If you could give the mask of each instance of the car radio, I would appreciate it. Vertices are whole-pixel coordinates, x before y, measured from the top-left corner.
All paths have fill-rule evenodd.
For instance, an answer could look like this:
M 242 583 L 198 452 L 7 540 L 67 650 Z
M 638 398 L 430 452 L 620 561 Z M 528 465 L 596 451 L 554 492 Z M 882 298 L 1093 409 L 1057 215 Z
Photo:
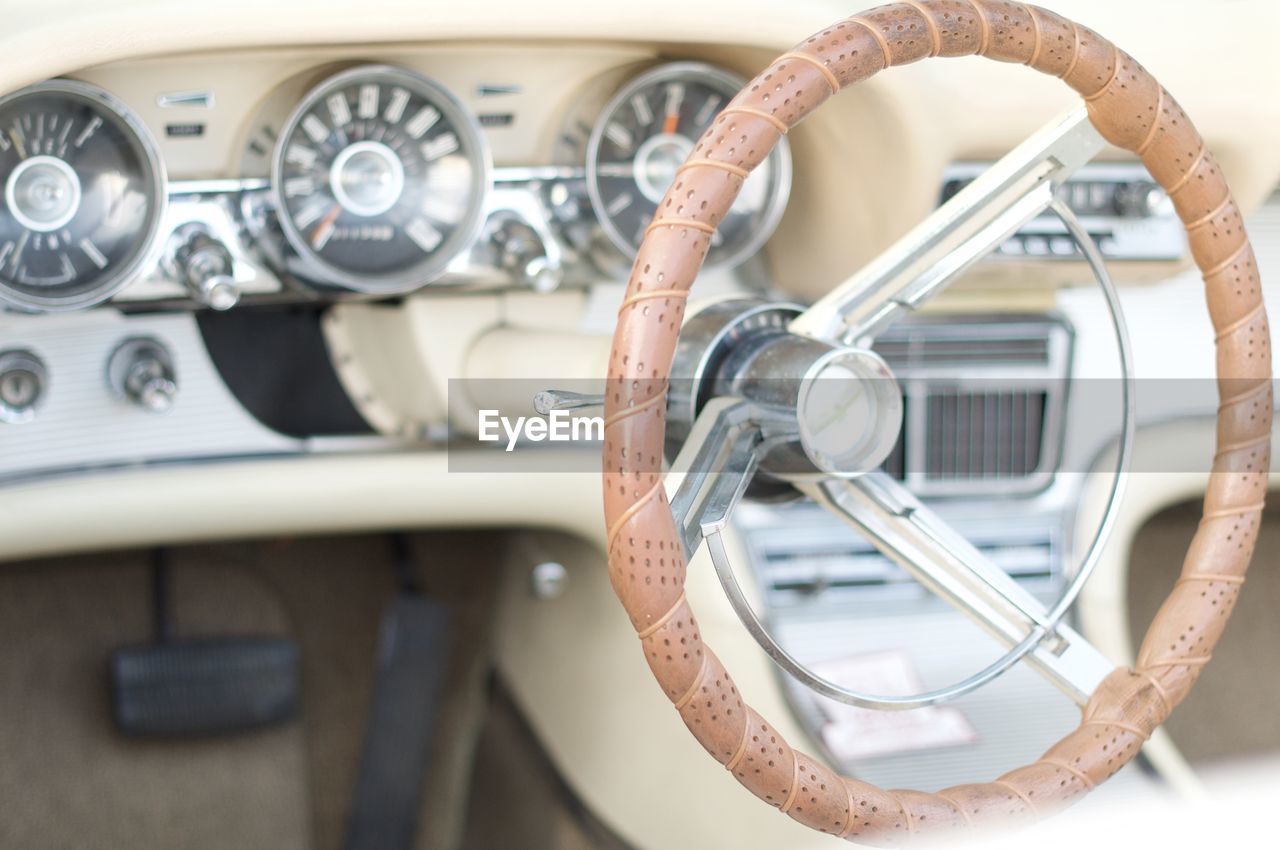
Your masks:
M 1186 238 L 1170 198 L 1140 163 L 1094 163 L 1082 167 L 1059 188 L 1058 196 L 1075 214 L 1108 260 L 1133 261 L 1178 261 L 1186 255 Z M 992 253 L 995 258 L 1032 258 L 1038 260 L 1083 260 L 1084 256 L 1064 224 L 1050 209 L 1027 224 Z M 988 168 L 989 162 L 960 162 L 950 165 L 945 173 L 939 203 L 947 202 Z

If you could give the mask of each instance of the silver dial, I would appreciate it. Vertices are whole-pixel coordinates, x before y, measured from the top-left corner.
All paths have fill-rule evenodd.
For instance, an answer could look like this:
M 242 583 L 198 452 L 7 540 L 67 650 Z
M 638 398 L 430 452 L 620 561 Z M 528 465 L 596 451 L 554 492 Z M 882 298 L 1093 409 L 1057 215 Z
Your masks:
M 587 151 L 587 188 L 594 211 L 608 237 L 625 255 L 633 257 L 653 216 L 678 169 L 717 114 L 744 85 L 744 81 L 720 69 L 700 63 L 683 62 L 664 65 L 642 74 L 623 87 L 606 106 L 592 130 Z M 777 226 L 788 200 L 791 178 L 790 151 L 784 138 L 747 180 L 739 196 L 714 234 L 706 265 L 735 265 L 757 251 Z
M 299 259 L 299 274 L 314 281 L 370 293 L 391 293 L 412 290 L 437 278 L 455 256 L 471 245 L 479 231 L 490 175 L 490 154 L 473 116 L 441 85 L 404 69 L 367 65 L 332 76 L 307 95 L 284 124 L 274 156 L 272 174 L 281 227 Z
M 105 300 L 131 281 L 152 250 L 164 210 L 164 170 L 150 133 L 122 103 L 97 87 L 75 81 L 57 80 L 32 86 L 0 100 L 0 304 L 31 311 L 79 309 Z

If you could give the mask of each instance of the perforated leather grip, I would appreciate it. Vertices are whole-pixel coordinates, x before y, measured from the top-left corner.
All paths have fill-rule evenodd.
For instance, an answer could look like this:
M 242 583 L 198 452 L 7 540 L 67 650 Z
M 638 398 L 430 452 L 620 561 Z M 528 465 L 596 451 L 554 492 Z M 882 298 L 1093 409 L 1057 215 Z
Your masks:
M 868 843 L 898 844 L 926 831 L 972 827 L 988 820 L 1042 816 L 1065 806 L 1116 773 L 1185 696 L 1210 656 L 1239 594 L 1255 543 L 1269 468 L 1272 400 L 1269 337 L 1256 262 L 1236 205 L 1212 156 L 1177 102 L 1132 58 L 1095 33 L 1044 9 L 996 0 L 923 0 L 885 6 L 834 24 L 781 56 L 737 95 L 696 145 L 661 205 L 638 252 L 614 336 L 606 408 L 604 497 L 611 581 L 636 630 L 652 672 L 698 741 L 757 797 L 816 830 Z M 1081 725 L 1034 762 L 988 783 L 956 786 L 937 793 L 885 790 L 839 775 L 790 745 L 746 703 L 715 654 L 704 643 L 683 590 L 686 566 L 661 481 L 666 384 L 688 291 L 708 249 L 711 235 L 752 170 L 787 131 L 835 92 L 889 67 L 931 57 L 977 55 L 1031 66 L 1061 79 L 1083 96 L 1096 129 L 1109 141 L 1138 155 L 1171 197 L 1188 232 L 1192 254 L 1203 273 L 1216 344 L 1220 402 L 1215 455 L 1203 515 L 1178 581 L 1146 634 L 1135 669 L 1116 669 L 1085 706 Z

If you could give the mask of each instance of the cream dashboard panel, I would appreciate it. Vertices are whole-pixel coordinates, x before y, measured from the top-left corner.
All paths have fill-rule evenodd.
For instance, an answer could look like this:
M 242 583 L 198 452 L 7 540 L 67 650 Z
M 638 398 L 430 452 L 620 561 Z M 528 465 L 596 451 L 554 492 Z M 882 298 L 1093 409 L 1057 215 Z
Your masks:
M 244 173 L 246 167 L 261 172 L 271 152 L 279 127 L 262 120 L 265 114 L 281 118 L 316 84 L 338 70 L 368 63 L 396 65 L 427 75 L 448 88 L 480 120 L 496 166 L 551 163 L 570 108 L 586 83 L 623 75 L 628 68 L 654 57 L 654 50 L 644 47 L 575 45 L 440 45 L 428 46 L 355 46 L 226 52 L 186 58 L 165 57 L 113 63 L 79 72 L 76 77 L 103 87 L 132 106 L 157 139 L 171 179 L 208 179 L 266 175 Z M 208 93 L 211 106 L 160 105 L 161 98 Z M 200 126 L 200 135 L 180 135 L 182 127 Z

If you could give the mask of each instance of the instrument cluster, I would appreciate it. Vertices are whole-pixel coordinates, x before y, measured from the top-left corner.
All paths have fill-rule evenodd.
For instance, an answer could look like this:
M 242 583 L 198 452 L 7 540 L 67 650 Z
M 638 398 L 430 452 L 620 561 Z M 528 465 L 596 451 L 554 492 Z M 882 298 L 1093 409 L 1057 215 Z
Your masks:
M 723 69 L 691 61 L 642 68 L 619 86 L 615 78 L 593 82 L 559 136 L 554 162 L 495 167 L 482 122 L 445 85 L 407 68 L 388 64 L 358 65 L 308 72 L 304 87 L 284 86 L 262 101 L 243 149 L 238 178 L 170 182 L 153 133 L 124 102 L 97 86 L 73 80 L 51 80 L 0 98 L 0 308 L 26 312 L 75 311 L 111 300 L 117 306 L 193 306 L 225 311 L 239 303 L 395 296 L 428 286 L 523 286 L 545 291 L 563 285 L 583 285 L 624 276 L 651 216 L 695 141 L 744 82 Z M 790 154 L 784 141 L 750 179 L 714 238 L 707 265 L 733 267 L 756 255 L 782 217 L 790 187 Z

